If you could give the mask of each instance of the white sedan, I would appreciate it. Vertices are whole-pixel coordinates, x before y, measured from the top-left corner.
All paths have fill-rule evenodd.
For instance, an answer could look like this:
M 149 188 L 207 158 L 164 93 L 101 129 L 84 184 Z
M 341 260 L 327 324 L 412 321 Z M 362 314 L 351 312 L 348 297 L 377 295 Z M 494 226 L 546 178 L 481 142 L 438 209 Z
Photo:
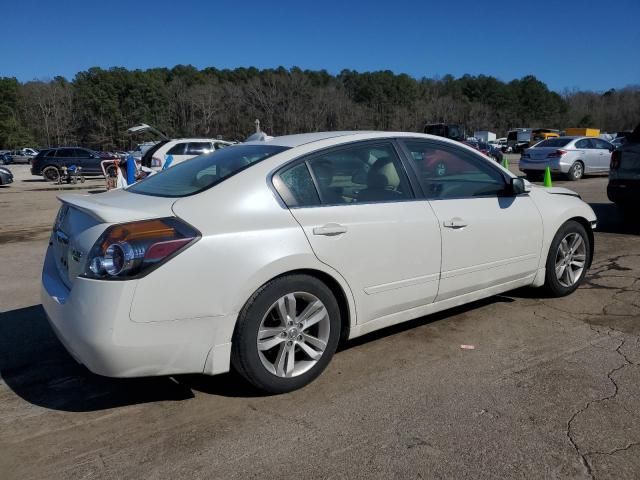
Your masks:
M 257 388 L 270 392 L 287 392 L 309 383 L 327 367 L 340 339 L 353 338 L 378 329 L 520 287 L 544 287 L 556 297 L 572 293 L 584 279 L 593 255 L 594 211 L 571 190 L 534 187 L 472 149 L 454 141 L 416 133 L 362 132 L 332 132 L 286 136 L 236 145 L 187 161 L 127 188 L 93 196 L 65 195 L 56 220 L 42 274 L 42 301 L 54 331 L 72 355 L 94 372 L 114 378 L 199 372 L 212 375 L 226 372 L 233 367 Z

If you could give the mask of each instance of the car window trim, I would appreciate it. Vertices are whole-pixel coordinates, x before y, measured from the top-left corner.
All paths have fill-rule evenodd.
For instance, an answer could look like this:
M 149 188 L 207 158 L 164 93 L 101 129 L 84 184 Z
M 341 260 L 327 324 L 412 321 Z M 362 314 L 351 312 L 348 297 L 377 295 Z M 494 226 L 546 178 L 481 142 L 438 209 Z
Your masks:
M 274 193 L 281 201 L 281 207 L 289 209 L 327 207 L 342 206 L 352 206 L 372 204 L 399 203 L 413 201 L 423 201 L 424 199 L 416 188 L 411 180 L 410 175 L 403 160 L 403 155 L 396 141 L 398 137 L 383 137 L 379 138 L 353 141 L 316 150 L 295 158 L 276 168 L 267 175 L 267 182 Z M 378 145 L 383 143 L 387 143 L 391 144 L 400 162 L 400 170 L 399 175 L 403 172 L 409 187 L 410 198 L 406 198 L 395 200 L 343 203 L 324 203 L 318 187 L 317 181 L 313 172 L 307 161 L 317 156 L 335 152 L 357 146 Z M 320 205 L 298 205 L 285 183 L 280 176 L 282 172 L 296 166 L 303 161 L 306 165 L 307 169 L 313 181 L 316 190 L 316 194 L 320 200 Z M 282 196 L 274 183 L 276 176 L 281 184 L 294 201 L 291 205 Z
M 500 198 L 505 196 L 512 177 L 508 175 L 502 170 L 488 161 L 480 154 L 473 151 L 468 151 L 457 146 L 431 139 L 426 139 L 419 137 L 402 137 L 397 139 L 403 153 L 404 159 L 409 165 L 411 171 L 419 187 L 423 198 L 429 201 L 436 201 L 483 198 Z M 411 152 L 406 145 L 405 141 L 417 141 L 438 147 L 442 147 L 442 149 L 455 152 L 458 148 L 464 153 L 476 158 L 480 161 L 485 162 L 489 168 L 499 173 L 504 182 L 504 190 L 505 194 L 491 194 L 471 196 L 467 196 L 453 197 L 441 199 L 433 198 L 429 198 L 426 194 L 419 179 L 419 173 L 411 158 Z M 528 196 L 527 192 L 515 196 Z

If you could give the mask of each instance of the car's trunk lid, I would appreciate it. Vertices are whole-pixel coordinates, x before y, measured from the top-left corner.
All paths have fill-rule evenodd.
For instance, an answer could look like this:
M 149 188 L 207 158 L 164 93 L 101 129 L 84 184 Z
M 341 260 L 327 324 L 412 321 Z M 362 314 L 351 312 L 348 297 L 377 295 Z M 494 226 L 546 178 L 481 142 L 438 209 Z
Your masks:
M 540 147 L 536 148 L 531 148 L 527 149 L 526 153 L 529 154 L 531 161 L 544 161 L 548 160 L 548 155 L 556 152 L 560 148 L 552 147 Z
M 50 245 L 54 256 L 57 270 L 62 280 L 68 288 L 72 287 L 75 278 L 86 270 L 88 255 L 95 242 L 110 224 L 140 220 L 173 216 L 172 208 L 175 198 L 154 197 L 130 193 L 125 190 L 116 190 L 107 193 L 95 195 L 68 194 L 58 196 L 62 204 L 57 216 L 50 241 Z

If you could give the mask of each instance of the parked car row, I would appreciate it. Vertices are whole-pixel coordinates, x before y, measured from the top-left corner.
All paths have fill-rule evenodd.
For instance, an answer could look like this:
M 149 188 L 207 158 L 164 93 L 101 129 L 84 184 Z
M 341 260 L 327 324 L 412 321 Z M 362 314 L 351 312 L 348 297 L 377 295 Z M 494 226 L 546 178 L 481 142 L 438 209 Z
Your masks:
M 18 150 L 8 151 L 4 151 L 0 153 L 0 161 L 5 165 L 22 163 L 26 164 L 30 164 L 37 154 L 38 152 L 37 150 L 30 148 L 23 148 Z

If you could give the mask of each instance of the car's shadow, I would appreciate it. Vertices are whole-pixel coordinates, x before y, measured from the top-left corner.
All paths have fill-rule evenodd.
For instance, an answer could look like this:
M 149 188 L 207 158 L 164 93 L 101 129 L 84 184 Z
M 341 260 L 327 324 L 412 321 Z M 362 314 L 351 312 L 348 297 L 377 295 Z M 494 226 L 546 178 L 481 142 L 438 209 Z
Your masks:
M 194 397 L 194 391 L 215 395 L 246 398 L 266 395 L 251 386 L 235 372 L 211 377 L 198 374 L 127 379 L 114 379 L 95 375 L 74 360 L 56 338 L 47 321 L 41 304 L 0 313 L 0 378 L 15 394 L 34 405 L 55 410 L 74 412 L 95 411 L 150 402 L 187 400 Z M 352 340 L 341 342 L 339 352 L 374 341 L 378 341 L 407 330 L 497 302 L 513 302 L 509 297 L 497 296 L 383 329 Z

